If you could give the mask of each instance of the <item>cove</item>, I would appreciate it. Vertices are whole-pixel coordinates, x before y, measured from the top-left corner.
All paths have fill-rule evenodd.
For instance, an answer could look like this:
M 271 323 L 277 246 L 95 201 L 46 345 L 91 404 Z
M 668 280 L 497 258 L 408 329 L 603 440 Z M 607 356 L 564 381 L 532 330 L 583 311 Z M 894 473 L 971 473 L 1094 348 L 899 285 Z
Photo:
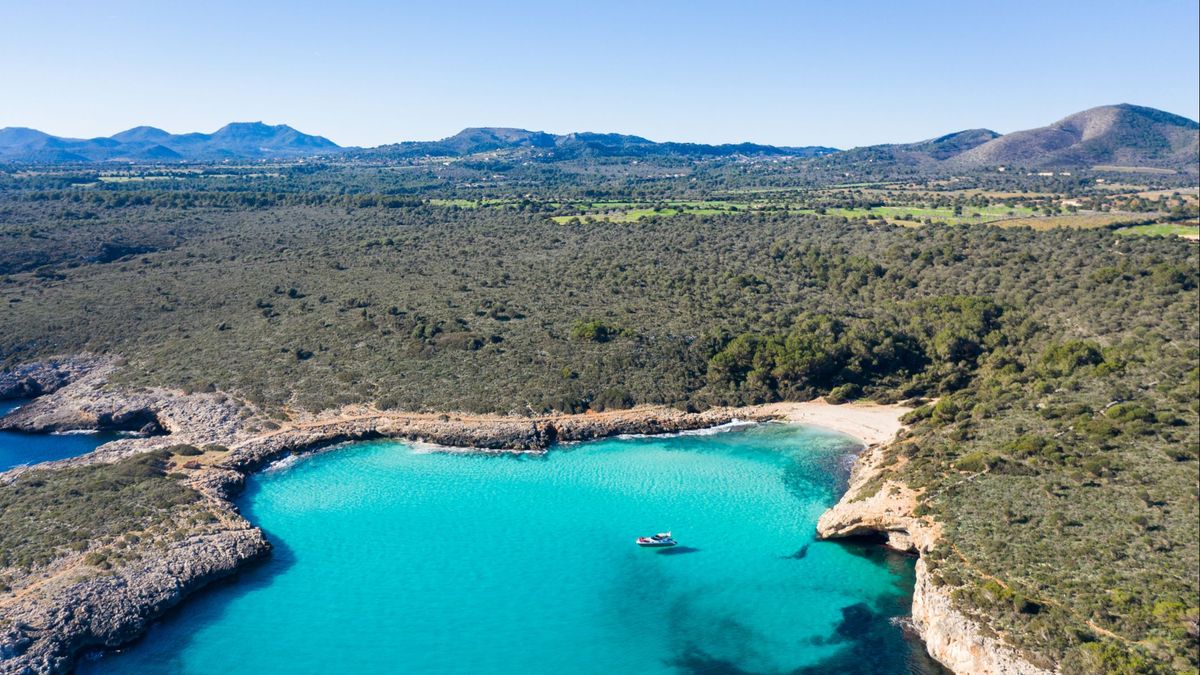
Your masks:
M 253 478 L 238 503 L 249 520 L 263 527 L 277 549 L 268 561 L 190 599 L 126 650 L 89 657 L 79 667 L 84 673 L 905 673 L 940 673 L 892 619 L 909 614 L 914 562 L 876 546 L 814 541 L 815 521 L 843 490 L 848 457 L 859 447 L 849 437 L 812 428 L 768 424 L 719 433 L 613 439 L 557 448 L 544 455 L 435 454 L 412 444 L 389 441 L 358 443 L 321 453 Z M 634 537 L 671 528 L 681 545 L 671 549 L 640 549 Z
M 5 431 L 0 431 L 0 472 L 18 466 L 68 458 L 88 453 L 103 444 L 121 437 L 121 435 L 109 432 L 58 434 L 34 434 Z M 0 418 L 29 401 L 20 400 L 0 401 Z

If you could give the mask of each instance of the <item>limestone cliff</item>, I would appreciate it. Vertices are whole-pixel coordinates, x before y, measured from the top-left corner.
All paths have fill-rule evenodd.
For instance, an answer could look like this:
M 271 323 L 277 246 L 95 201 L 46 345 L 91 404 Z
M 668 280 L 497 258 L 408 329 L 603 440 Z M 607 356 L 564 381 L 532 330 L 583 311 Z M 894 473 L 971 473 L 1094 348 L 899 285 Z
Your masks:
M 927 650 L 933 657 L 956 673 L 988 675 L 1051 675 L 1052 671 L 1037 667 L 1021 656 L 1018 652 L 994 637 L 977 622 L 956 609 L 952 601 L 949 587 L 934 584 L 923 560 L 918 560 L 916 568 L 917 575 L 912 607 L 913 623 L 926 645 Z
M 229 575 L 245 564 L 268 554 L 271 548 L 261 531 L 227 510 L 217 525 L 192 532 L 182 540 L 165 543 L 162 549 L 147 547 L 135 559 L 106 571 L 95 568 L 76 558 L 60 561 L 34 579 L 18 585 L 10 597 L 0 599 L 0 675 L 69 672 L 79 652 L 90 647 L 116 647 L 138 637 L 150 623 L 193 592 L 214 580 Z
M 822 515 L 818 522 L 818 535 L 824 538 L 883 535 L 891 548 L 923 555 L 939 544 L 941 526 L 930 517 L 915 516 L 920 495 L 893 476 L 891 468 L 885 465 L 884 444 L 876 444 L 864 450 L 855 464 L 848 490 L 838 503 Z M 1053 672 L 1033 665 L 991 632 L 955 608 L 949 588 L 935 585 L 923 560 L 917 560 L 912 612 L 914 625 L 931 656 L 954 672 L 963 675 L 1049 675 Z
M 883 456 L 884 444 L 877 444 L 865 449 L 855 463 L 848 490 L 839 502 L 819 518 L 817 529 L 821 538 L 838 538 L 879 534 L 886 537 L 889 546 L 897 550 L 918 553 L 931 547 L 940 533 L 937 523 L 928 518 L 919 518 L 913 515 L 918 501 L 916 493 L 901 482 L 888 478 Z

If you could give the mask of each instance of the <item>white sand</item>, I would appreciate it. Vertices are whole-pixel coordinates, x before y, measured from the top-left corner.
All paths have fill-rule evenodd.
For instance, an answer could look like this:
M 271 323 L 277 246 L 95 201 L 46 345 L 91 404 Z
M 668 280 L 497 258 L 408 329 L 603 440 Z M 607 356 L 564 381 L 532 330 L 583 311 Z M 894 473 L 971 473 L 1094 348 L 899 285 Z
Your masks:
M 903 427 L 900 418 L 912 409 L 901 405 L 884 405 L 868 403 L 851 403 L 840 405 L 832 405 L 820 399 L 806 402 L 766 404 L 755 408 L 769 414 L 777 414 L 788 421 L 827 428 L 859 438 L 868 446 L 890 442 Z

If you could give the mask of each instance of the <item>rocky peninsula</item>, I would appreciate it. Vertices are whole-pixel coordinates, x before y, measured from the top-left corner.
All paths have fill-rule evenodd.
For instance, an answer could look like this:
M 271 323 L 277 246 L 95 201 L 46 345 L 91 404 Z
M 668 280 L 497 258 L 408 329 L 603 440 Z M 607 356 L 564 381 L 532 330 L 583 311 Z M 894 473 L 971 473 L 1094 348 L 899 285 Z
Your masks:
M 263 532 L 239 514 L 232 501 L 249 475 L 274 461 L 348 441 L 382 438 L 405 439 L 479 451 L 542 452 L 554 444 L 628 434 L 657 434 L 712 427 L 736 420 L 781 420 L 818 425 L 856 436 L 867 445 L 855 464 L 848 493 L 819 520 L 819 535 L 828 538 L 882 534 L 890 547 L 920 555 L 939 545 L 940 527 L 931 518 L 914 516 L 919 496 L 892 477 L 883 452 L 902 429 L 903 406 L 853 405 L 833 406 L 820 401 L 685 412 L 662 406 L 596 413 L 526 417 L 385 411 L 359 405 L 321 414 L 294 414 L 280 420 L 220 393 L 188 393 L 163 389 L 126 390 L 109 383 L 119 364 L 108 357 L 72 357 L 31 364 L 0 375 L 0 398 L 39 397 L 1 420 L 0 428 L 36 433 L 100 429 L 136 431 L 142 435 L 111 442 L 86 455 L 34 467 L 18 467 L 0 475 L 0 485 L 11 484 L 30 472 L 114 463 L 154 450 L 169 456 L 167 474 L 196 492 L 197 499 L 173 509 L 166 523 L 114 540 L 95 541 L 80 550 L 65 551 L 47 566 L 3 570 L 6 581 L 0 593 L 0 674 L 65 672 L 86 649 L 119 646 L 141 635 L 147 625 L 201 587 L 271 553 Z M 932 655 L 957 673 L 1046 674 L 956 608 L 948 592 L 931 583 L 923 561 L 918 561 L 912 619 Z

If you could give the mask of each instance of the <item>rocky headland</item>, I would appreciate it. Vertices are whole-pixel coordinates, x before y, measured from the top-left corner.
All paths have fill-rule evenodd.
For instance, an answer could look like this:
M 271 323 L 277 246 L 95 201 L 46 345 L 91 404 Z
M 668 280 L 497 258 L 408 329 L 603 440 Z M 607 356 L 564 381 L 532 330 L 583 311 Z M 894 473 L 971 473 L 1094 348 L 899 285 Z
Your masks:
M 818 536 L 829 539 L 851 537 L 880 537 L 893 549 L 918 555 L 912 610 L 913 626 L 924 642 L 930 655 L 955 673 L 977 675 L 1049 675 L 1055 671 L 1035 665 L 1006 643 L 992 630 L 969 616 L 955 605 L 951 587 L 934 583 L 923 556 L 942 543 L 942 526 L 931 516 L 917 516 L 920 494 L 908 487 L 896 474 L 903 461 L 889 462 L 886 453 L 889 443 L 870 444 L 859 456 L 852 471 L 849 488 L 837 504 L 822 515 L 818 522 Z

